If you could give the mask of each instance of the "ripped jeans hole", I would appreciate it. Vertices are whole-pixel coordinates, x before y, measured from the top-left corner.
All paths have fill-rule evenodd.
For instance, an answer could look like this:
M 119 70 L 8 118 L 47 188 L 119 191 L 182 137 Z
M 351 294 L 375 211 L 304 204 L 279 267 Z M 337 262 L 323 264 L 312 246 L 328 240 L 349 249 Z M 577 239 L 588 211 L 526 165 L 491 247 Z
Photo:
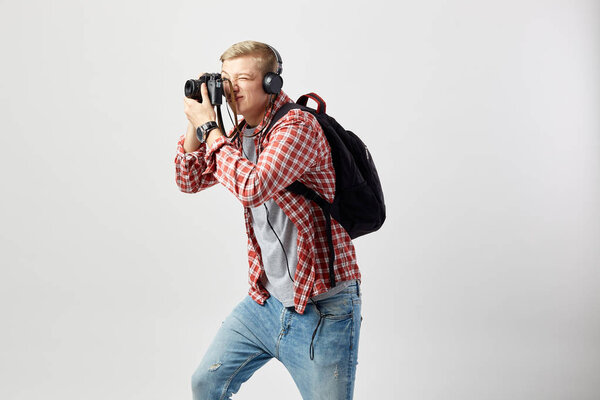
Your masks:
M 218 362 L 210 366 L 208 370 L 212 372 L 213 371 L 217 370 L 222 364 L 221 362 Z

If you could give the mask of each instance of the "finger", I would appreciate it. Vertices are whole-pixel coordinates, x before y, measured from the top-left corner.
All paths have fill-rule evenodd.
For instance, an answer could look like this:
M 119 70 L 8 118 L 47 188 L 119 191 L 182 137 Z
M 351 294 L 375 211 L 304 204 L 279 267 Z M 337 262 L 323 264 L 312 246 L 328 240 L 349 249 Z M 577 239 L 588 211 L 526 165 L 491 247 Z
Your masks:
M 205 76 L 205 72 L 204 72 L 200 74 L 198 78 L 199 80 L 204 74 Z
M 201 91 L 202 99 L 208 99 L 209 104 L 210 103 L 210 99 L 209 99 L 207 87 L 205 82 L 204 81 L 201 85 Z

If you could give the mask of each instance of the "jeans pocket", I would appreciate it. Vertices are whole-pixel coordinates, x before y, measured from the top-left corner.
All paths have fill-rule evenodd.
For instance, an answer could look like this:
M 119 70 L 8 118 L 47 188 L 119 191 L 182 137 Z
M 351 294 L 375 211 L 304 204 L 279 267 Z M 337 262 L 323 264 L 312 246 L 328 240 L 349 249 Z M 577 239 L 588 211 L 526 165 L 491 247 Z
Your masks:
M 342 292 L 324 300 L 317 301 L 316 305 L 323 318 L 333 320 L 342 320 L 352 318 L 353 314 L 353 300 L 351 295 L 343 291 Z

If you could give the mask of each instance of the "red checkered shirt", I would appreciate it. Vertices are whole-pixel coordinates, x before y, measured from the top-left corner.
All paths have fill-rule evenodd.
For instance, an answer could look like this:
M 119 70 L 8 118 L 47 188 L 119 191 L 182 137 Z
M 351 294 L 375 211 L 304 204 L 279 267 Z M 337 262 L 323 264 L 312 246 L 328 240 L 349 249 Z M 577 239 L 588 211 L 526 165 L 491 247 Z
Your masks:
M 328 249 L 324 215 L 317 204 L 284 189 L 293 182 L 299 180 L 331 202 L 335 192 L 335 173 L 332 163 L 330 149 L 321 127 L 315 117 L 309 113 L 294 109 L 276 123 L 269 132 L 258 138 L 261 151 L 256 164 L 247 160 L 241 153 L 241 141 L 219 137 L 208 150 L 204 143 L 197 151 L 186 154 L 183 148 L 185 136 L 180 137 L 175 163 L 176 171 L 176 183 L 183 192 L 194 193 L 212 186 L 219 182 L 232 192 L 245 208 L 245 222 L 248 239 L 248 249 L 250 296 L 261 305 L 269 296 L 260 279 L 264 272 L 260 249 L 252 228 L 252 215 L 249 208 L 259 206 L 272 198 L 298 229 L 297 246 L 298 262 L 294 279 L 294 298 L 295 310 L 302 314 L 310 297 L 326 292 L 330 289 Z M 335 253 L 335 281 L 360 280 L 361 276 L 357 263 L 353 244 L 349 236 L 342 226 L 332 219 L 332 234 Z M 292 100 L 282 91 L 255 132 L 259 132 L 278 108 Z

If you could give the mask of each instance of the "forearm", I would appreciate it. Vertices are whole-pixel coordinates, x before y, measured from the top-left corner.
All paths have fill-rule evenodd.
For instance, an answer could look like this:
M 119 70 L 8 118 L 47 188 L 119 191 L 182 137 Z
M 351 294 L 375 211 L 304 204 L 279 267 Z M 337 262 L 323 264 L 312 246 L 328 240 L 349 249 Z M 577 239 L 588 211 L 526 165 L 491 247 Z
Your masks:
M 183 146 L 185 153 L 189 153 L 195 151 L 196 151 L 200 148 L 201 144 L 196 135 L 196 129 L 190 121 L 188 125 Z
M 208 158 L 209 170 L 214 171 L 215 178 L 235 195 L 245 207 L 255 207 L 260 205 L 301 176 L 329 151 L 324 139 L 317 140 L 322 134 L 317 134 L 320 127 L 316 121 L 295 113 L 294 115 L 286 118 L 270 133 L 268 142 L 260 154 L 256 163 L 251 162 L 241 155 L 240 151 L 232 146 L 227 146 L 222 139 L 217 139 L 217 144 L 208 148 Z
M 205 159 L 206 149 L 205 145 L 200 145 L 197 150 L 188 152 L 184 150 L 186 136 L 182 136 L 179 141 L 177 153 L 175 160 L 176 183 L 180 190 L 187 193 L 194 193 L 202 190 L 214 185 L 217 181 L 212 173 L 206 173 L 206 163 Z

